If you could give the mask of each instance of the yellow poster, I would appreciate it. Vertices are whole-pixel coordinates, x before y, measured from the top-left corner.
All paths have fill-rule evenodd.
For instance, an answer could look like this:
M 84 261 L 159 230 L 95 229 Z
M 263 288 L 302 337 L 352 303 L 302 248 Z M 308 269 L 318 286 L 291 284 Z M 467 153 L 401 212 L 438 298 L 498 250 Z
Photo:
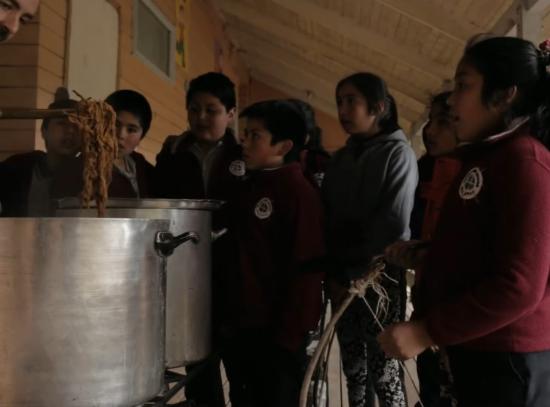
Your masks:
M 188 47 L 188 37 L 186 28 L 188 19 L 187 18 L 190 0 L 176 0 L 176 20 L 177 24 L 176 29 L 176 63 L 183 68 L 186 69 L 187 65 Z

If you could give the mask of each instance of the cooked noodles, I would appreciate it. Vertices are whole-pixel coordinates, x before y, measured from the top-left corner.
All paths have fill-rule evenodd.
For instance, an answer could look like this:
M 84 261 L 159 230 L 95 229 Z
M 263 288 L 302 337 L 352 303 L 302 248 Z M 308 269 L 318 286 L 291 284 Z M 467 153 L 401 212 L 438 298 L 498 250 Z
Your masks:
M 83 189 L 81 193 L 82 206 L 89 207 L 94 200 L 98 210 L 98 216 L 104 216 L 106 202 L 108 198 L 108 190 L 112 174 L 113 164 L 118 154 L 118 143 L 116 133 L 116 114 L 110 105 L 102 101 L 97 101 L 83 97 L 77 93 L 80 98 L 76 113 L 69 116 L 69 120 L 77 126 L 82 139 L 83 179 Z

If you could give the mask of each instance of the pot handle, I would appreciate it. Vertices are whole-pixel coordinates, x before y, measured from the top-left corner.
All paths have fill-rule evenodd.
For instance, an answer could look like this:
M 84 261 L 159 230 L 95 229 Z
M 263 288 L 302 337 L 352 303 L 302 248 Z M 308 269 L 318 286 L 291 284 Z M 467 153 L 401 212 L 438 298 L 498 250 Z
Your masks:
M 211 234 L 211 242 L 215 242 L 228 232 L 228 228 L 224 228 L 216 231 L 212 231 Z
M 174 250 L 179 246 L 188 241 L 191 241 L 196 244 L 200 242 L 200 235 L 196 232 L 186 232 L 176 236 L 169 232 L 157 232 L 155 239 L 155 248 L 160 257 L 167 257 L 173 254 Z

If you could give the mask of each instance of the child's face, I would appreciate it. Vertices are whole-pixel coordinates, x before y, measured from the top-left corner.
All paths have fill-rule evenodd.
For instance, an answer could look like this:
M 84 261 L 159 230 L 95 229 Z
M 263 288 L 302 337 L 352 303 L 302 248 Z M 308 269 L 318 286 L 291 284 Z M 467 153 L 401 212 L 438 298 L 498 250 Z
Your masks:
M 459 64 L 455 76 L 455 87 L 448 101 L 451 108 L 451 115 L 453 118 L 457 139 L 463 142 L 470 142 L 488 137 L 498 132 L 503 122 L 503 115 L 500 109 L 491 104 L 488 106 L 482 102 L 483 77 L 473 66 L 462 60 Z
M 250 118 L 246 120 L 246 125 L 240 138 L 243 151 L 243 158 L 248 169 L 256 170 L 281 167 L 284 163 L 284 158 L 293 146 L 292 141 L 288 140 L 281 141 L 272 145 L 272 135 L 264 126 L 262 120 Z
M 199 92 L 193 96 L 187 109 L 188 113 L 188 121 L 192 132 L 200 141 L 214 143 L 220 140 L 224 135 L 228 126 L 230 125 L 234 118 L 235 110 L 233 107 L 229 112 L 217 97 L 209 93 Z
M 48 127 L 42 130 L 42 134 L 45 142 L 46 148 L 48 153 L 60 156 L 75 156 L 80 151 L 81 145 L 81 139 L 77 127 L 66 118 L 52 118 L 49 122 Z
M 29 22 L 37 11 L 39 6 L 39 0 L 0 0 L 0 42 L 6 41 L 18 31 L 21 25 Z
M 372 132 L 375 126 L 377 118 L 375 114 L 369 112 L 369 107 L 367 101 L 361 93 L 351 84 L 345 83 L 338 89 L 336 98 L 338 110 L 339 119 L 343 129 L 350 135 L 359 134 L 368 134 Z
M 424 140 L 428 154 L 435 157 L 451 153 L 455 149 L 457 144 L 456 139 L 454 126 L 452 124 L 450 115 L 447 109 L 440 105 L 435 105 L 431 108 L 429 120 L 424 129 Z
M 125 156 L 131 154 L 140 143 L 143 134 L 143 130 L 139 118 L 135 115 L 129 112 L 124 111 L 120 111 L 117 113 L 116 126 L 120 154 Z

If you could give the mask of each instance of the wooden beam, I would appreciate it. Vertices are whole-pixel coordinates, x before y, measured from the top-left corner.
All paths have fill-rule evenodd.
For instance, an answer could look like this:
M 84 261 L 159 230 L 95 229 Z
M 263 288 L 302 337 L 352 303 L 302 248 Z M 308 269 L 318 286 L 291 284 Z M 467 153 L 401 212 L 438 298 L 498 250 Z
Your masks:
M 445 11 L 435 4 L 425 1 L 397 0 L 375 0 L 379 3 L 406 17 L 440 32 L 457 41 L 464 43 L 473 35 L 483 29 L 463 19 L 456 18 Z
M 228 25 L 241 32 L 267 38 L 272 42 L 280 44 L 291 44 L 308 51 L 309 55 L 315 55 L 320 58 L 331 59 L 345 67 L 351 72 L 368 71 L 375 73 L 383 77 L 391 87 L 424 104 L 428 102 L 431 96 L 429 91 L 422 89 L 398 76 L 375 68 L 372 63 L 361 57 L 343 52 L 337 48 L 321 43 L 297 30 L 288 27 L 260 13 L 233 0 L 220 0 L 220 5 L 228 18 Z M 436 81 L 435 89 L 440 84 Z M 252 26 L 251 21 L 256 22 Z
M 496 35 L 506 35 L 512 28 L 512 27 L 518 23 L 521 14 L 522 0 L 514 0 L 508 8 L 499 18 L 493 25 L 490 32 Z
M 276 42 L 266 40 L 252 34 L 231 27 L 227 30 L 233 37 L 237 39 L 240 48 L 239 50 L 249 55 L 258 55 L 262 57 L 268 56 L 279 60 L 291 62 L 292 66 L 296 67 L 319 77 L 334 85 L 335 86 L 338 80 L 350 72 L 338 71 L 332 71 L 317 63 L 311 54 L 300 53 L 297 51 Z
M 331 30 L 335 32 L 348 40 L 354 41 L 394 60 L 412 67 L 433 76 L 435 80 L 441 80 L 452 75 L 452 68 L 429 59 L 425 56 L 420 55 L 417 51 L 401 44 L 373 30 L 367 29 L 357 23 L 351 19 L 344 17 L 326 8 L 320 6 L 308 0 L 270 0 L 273 2 L 301 16 L 306 16 L 312 22 Z
M 257 70 L 268 73 L 284 82 L 288 83 L 299 89 L 301 89 L 306 93 L 318 96 L 328 101 L 331 100 L 335 106 L 333 84 L 312 74 L 298 68 L 289 63 L 268 56 L 251 53 L 245 55 L 245 57 L 252 71 Z
M 399 119 L 399 124 L 402 129 L 407 136 L 409 138 L 410 138 L 410 134 L 412 123 L 406 119 L 405 119 L 401 117 Z
M 308 93 L 284 82 L 268 73 L 252 69 L 251 72 L 251 77 L 255 80 L 263 83 L 291 97 L 301 99 L 308 102 L 316 109 L 338 120 L 338 117 L 336 107 L 333 102 L 327 101 L 317 96 Z M 400 116 L 399 122 L 406 134 L 409 135 L 412 127 L 412 122 Z
M 518 37 L 531 41 L 537 46 L 543 37 L 543 28 L 544 24 L 543 20 L 544 16 L 544 12 L 550 5 L 548 0 L 524 0 L 524 1 L 520 10 L 520 17 L 518 27 Z
M 270 74 L 296 87 L 328 101 L 331 100 L 334 105 L 334 89 L 336 82 L 330 82 L 296 66 L 293 60 L 284 60 L 268 54 L 268 53 L 252 52 L 247 53 L 246 59 L 252 70 L 256 69 Z M 410 121 L 415 121 L 421 113 L 414 111 L 404 104 L 398 104 L 398 108 L 399 114 Z
M 305 90 L 283 81 L 275 77 L 270 73 L 261 71 L 260 69 L 252 68 L 251 71 L 251 77 L 256 80 L 265 84 L 286 94 L 290 97 L 301 99 L 311 104 L 312 106 L 336 119 L 338 117 L 335 104 L 327 101 L 317 95 L 311 94 Z
M 296 52 L 285 47 L 244 32 L 229 28 L 228 32 L 233 36 L 249 55 L 259 55 L 260 57 L 268 55 L 276 60 L 289 61 L 293 67 L 312 74 L 328 82 L 333 84 L 333 89 L 341 78 L 354 72 L 353 70 L 342 67 L 337 71 L 330 70 L 325 66 L 320 65 L 318 61 L 310 55 Z M 389 86 L 390 91 L 398 102 L 405 109 L 409 109 L 419 114 L 425 110 L 426 104 L 418 101 L 412 98 L 393 87 Z M 334 89 L 332 95 L 334 94 Z

